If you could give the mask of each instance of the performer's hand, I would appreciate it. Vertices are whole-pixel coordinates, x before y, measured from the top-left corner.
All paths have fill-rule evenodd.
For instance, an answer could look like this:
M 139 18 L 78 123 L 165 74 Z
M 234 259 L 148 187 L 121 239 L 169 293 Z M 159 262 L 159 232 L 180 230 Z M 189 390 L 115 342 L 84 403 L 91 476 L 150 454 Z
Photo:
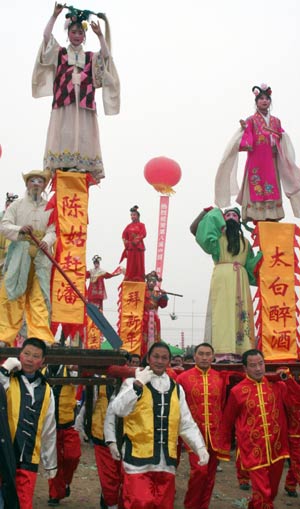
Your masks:
M 280 377 L 283 381 L 287 380 L 288 378 L 292 378 L 292 375 L 290 369 L 287 367 L 278 367 L 280 368 L 276 369 L 276 373 L 278 373 Z
M 24 225 L 24 227 L 23 225 L 19 231 L 19 233 L 28 233 L 33 231 L 33 229 L 31 225 Z
M 99 37 L 103 35 L 103 33 L 100 26 L 100 22 L 98 20 L 97 24 L 95 21 L 91 21 L 91 23 L 90 25 L 94 33 Z
M 49 479 L 53 479 L 56 476 L 57 472 L 57 468 L 52 468 L 54 469 L 45 469 L 46 478 L 49 480 Z
M 207 451 L 206 447 L 201 447 L 198 452 L 199 460 L 198 464 L 201 466 L 207 465 L 209 460 L 209 454 Z
M 55 4 L 53 14 L 54 17 L 57 18 L 57 16 L 61 13 L 64 8 L 65 6 L 66 8 L 66 3 L 64 4 L 63 5 L 57 2 L 55 2 Z
M 44 250 L 48 251 L 48 245 L 45 241 L 41 241 L 39 244 L 39 248 L 43 251 L 46 251 Z
M 153 374 L 153 372 L 150 367 L 151 366 L 146 366 L 146 368 L 137 368 L 135 372 L 135 377 L 136 381 L 140 382 L 140 384 L 145 385 L 150 381 Z
M 242 118 L 239 122 L 241 126 L 242 129 L 245 130 L 247 125 L 245 121 L 244 121 Z
M 119 461 L 121 458 L 121 456 L 116 443 L 115 442 L 111 442 L 109 445 L 110 452 L 113 459 L 117 461 Z
M 3 369 L 4 368 L 10 373 L 13 371 L 18 371 L 22 369 L 22 366 L 20 361 L 19 360 L 19 359 L 12 357 L 10 357 L 6 359 L 6 360 L 2 365 Z

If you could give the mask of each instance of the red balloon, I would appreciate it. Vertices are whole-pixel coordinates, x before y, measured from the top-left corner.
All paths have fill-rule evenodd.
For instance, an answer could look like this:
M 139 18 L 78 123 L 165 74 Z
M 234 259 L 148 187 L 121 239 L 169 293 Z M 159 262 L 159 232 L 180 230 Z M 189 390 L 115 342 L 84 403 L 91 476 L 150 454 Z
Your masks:
M 181 177 L 181 168 L 177 162 L 169 158 L 161 156 L 163 157 L 157 157 L 152 159 L 145 165 L 144 172 L 145 179 L 152 185 L 161 185 L 171 187 L 175 185 L 180 181 Z

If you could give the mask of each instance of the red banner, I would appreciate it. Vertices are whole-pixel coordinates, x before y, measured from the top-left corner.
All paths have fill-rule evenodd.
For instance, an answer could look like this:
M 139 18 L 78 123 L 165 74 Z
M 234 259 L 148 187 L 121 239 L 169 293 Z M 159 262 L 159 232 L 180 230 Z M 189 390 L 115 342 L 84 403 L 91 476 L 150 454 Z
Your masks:
M 160 196 L 159 222 L 158 229 L 157 251 L 156 258 L 156 271 L 158 276 L 162 278 L 164 264 L 165 248 L 166 244 L 167 224 L 168 220 L 169 200 L 169 196 Z

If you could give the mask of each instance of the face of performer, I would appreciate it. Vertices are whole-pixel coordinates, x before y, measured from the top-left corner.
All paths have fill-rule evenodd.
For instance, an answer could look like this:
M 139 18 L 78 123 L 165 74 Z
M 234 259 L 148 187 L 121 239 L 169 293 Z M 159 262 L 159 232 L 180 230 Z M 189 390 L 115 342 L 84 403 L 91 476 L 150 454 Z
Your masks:
M 245 366 L 245 369 L 248 376 L 254 380 L 258 382 L 260 382 L 265 374 L 265 363 L 263 357 L 259 354 L 255 354 L 257 355 L 249 355 L 247 359 L 247 366 Z
M 139 216 L 137 212 L 136 211 L 132 211 L 130 214 L 132 222 L 139 222 Z
M 183 365 L 183 360 L 181 356 L 174 356 L 172 360 L 172 366 L 182 367 Z
M 68 32 L 68 34 L 69 40 L 72 45 L 76 47 L 81 45 L 85 39 L 85 32 L 80 26 L 75 24 L 76 25 L 72 25 Z
M 40 197 L 46 186 L 46 182 L 44 178 L 37 176 L 35 177 L 31 177 L 27 179 L 26 185 L 28 193 L 32 198 Z
M 196 351 L 194 355 L 194 359 L 196 366 L 200 368 L 201 370 L 206 371 L 209 369 L 214 359 L 214 353 L 210 347 L 206 346 L 199 346 Z
M 238 214 L 233 210 L 229 210 L 224 216 L 225 221 L 232 219 L 238 223 L 240 222 L 240 219 Z
M 150 367 L 156 375 L 162 375 L 166 370 L 170 363 L 170 354 L 167 348 L 163 347 L 158 347 L 153 349 L 147 359 L 148 363 Z
M 139 367 L 140 365 L 141 360 L 139 356 L 133 354 L 129 363 L 130 366 Z
M 261 113 L 265 114 L 267 113 L 271 103 L 271 101 L 270 97 L 265 94 L 261 94 L 257 100 L 256 103 L 257 108 Z
M 25 374 L 33 374 L 39 369 L 40 369 L 43 364 L 44 360 L 43 351 L 39 348 L 35 346 L 31 345 L 26 345 L 20 354 L 20 361 L 22 365 L 22 368 Z

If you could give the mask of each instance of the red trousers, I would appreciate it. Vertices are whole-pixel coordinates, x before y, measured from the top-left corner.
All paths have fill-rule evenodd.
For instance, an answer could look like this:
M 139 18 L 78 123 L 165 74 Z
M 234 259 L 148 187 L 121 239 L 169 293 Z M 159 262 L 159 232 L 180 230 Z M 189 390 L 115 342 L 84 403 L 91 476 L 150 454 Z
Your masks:
M 216 471 L 218 463 L 216 452 L 212 450 L 209 445 L 209 451 L 210 457 L 208 465 L 202 466 L 198 465 L 199 457 L 195 454 L 191 452 L 189 453 L 190 471 L 190 476 L 186 495 L 184 501 L 184 505 L 185 509 L 208 509 L 213 489 L 215 483 Z
M 122 469 L 122 463 L 113 459 L 110 452 L 109 447 L 102 445 L 98 445 L 94 444 L 94 449 L 97 468 L 103 496 L 106 505 L 110 506 L 118 504 L 119 509 L 122 509 L 122 484 L 123 480 Z
M 34 492 L 37 476 L 37 472 L 33 472 L 28 470 L 21 469 L 17 469 L 16 474 L 16 487 L 20 505 L 20 509 L 32 509 L 33 505 L 33 500 Z
M 252 488 L 252 496 L 248 505 L 248 509 L 274 509 L 274 505 L 273 502 L 277 494 L 285 460 L 280 460 L 269 466 L 249 471 Z
M 123 499 L 124 505 L 124 509 L 174 509 L 175 487 L 175 475 L 165 472 L 150 472 L 140 474 L 128 474 L 124 472 Z
M 240 456 L 241 455 L 237 455 L 236 458 L 236 469 L 237 477 L 239 484 L 239 485 L 244 484 L 249 484 L 250 478 L 249 471 L 243 470 L 241 465 Z
M 300 484 L 300 437 L 289 437 L 290 457 L 291 464 L 286 477 L 285 483 L 285 487 L 292 490 L 296 490 L 297 485 Z
M 65 497 L 66 493 L 66 485 L 70 485 L 75 471 L 79 463 L 81 452 L 79 432 L 72 428 L 65 429 L 57 429 L 57 466 L 58 468 L 56 476 L 52 479 L 48 480 L 49 488 L 49 498 L 61 499 Z

